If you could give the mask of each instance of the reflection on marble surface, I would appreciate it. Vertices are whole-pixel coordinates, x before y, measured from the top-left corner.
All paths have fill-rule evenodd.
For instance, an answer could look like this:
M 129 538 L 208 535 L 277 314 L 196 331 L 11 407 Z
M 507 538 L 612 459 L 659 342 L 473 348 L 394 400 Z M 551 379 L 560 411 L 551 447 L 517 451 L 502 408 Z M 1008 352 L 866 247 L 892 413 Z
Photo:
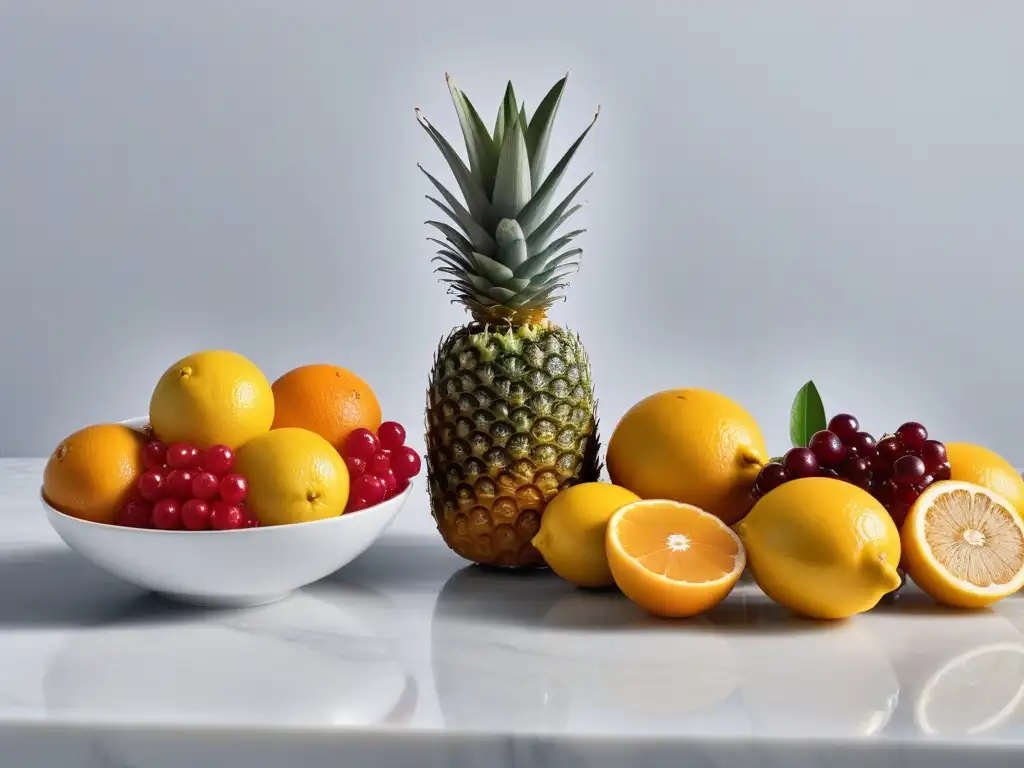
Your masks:
M 347 764 L 532 766 L 686 765 L 721 768 L 861 767 L 867 759 L 917 768 L 1019 765 L 1024 754 L 1024 593 L 973 614 L 941 609 L 911 588 L 898 603 L 840 623 L 802 621 L 766 599 L 753 584 L 741 584 L 726 602 L 698 619 L 671 622 L 650 618 L 615 591 L 576 590 L 547 571 L 520 575 L 467 566 L 434 535 L 391 533 L 344 570 L 272 606 L 222 612 L 176 606 L 115 580 L 66 549 L 47 526 L 35 502 L 36 478 L 20 464 L 0 463 L 0 767 L 274 765 L 338 766 L 342 750 Z

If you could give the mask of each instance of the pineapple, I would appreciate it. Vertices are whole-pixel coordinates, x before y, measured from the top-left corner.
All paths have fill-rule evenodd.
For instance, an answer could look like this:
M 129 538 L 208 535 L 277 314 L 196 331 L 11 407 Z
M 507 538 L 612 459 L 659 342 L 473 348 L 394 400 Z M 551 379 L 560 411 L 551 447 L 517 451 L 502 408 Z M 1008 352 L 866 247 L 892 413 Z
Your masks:
M 452 222 L 428 221 L 445 239 L 427 238 L 441 247 L 434 260 L 455 301 L 464 305 L 473 319 L 444 338 L 436 351 L 427 396 L 427 465 L 432 514 L 444 540 L 458 555 L 480 564 L 513 567 L 543 566 L 543 559 L 531 543 L 546 505 L 561 490 L 579 482 L 596 480 L 599 473 L 596 404 L 588 357 L 577 335 L 547 319 L 547 312 L 579 265 L 582 249 L 566 247 L 584 230 L 561 231 L 562 224 L 582 206 L 573 202 L 589 175 L 560 200 L 554 195 L 571 159 L 596 120 L 597 116 L 546 175 L 545 163 L 552 126 L 568 75 L 551 88 L 530 120 L 509 82 L 491 134 L 468 99 L 448 76 L 447 80 L 467 149 L 468 167 L 449 143 L 417 110 L 417 119 L 443 154 L 462 193 L 463 202 L 420 166 L 443 200 L 427 196 Z

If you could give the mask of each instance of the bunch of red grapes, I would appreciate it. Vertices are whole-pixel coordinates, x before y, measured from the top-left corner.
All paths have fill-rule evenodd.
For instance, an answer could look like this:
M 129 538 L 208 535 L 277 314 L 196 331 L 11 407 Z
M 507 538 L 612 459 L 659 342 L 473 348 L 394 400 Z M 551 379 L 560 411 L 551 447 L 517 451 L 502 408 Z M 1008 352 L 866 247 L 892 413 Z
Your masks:
M 780 461 L 764 465 L 758 476 L 752 493 L 755 501 L 787 481 L 805 477 L 822 476 L 840 479 L 868 490 L 887 510 L 897 526 L 901 525 L 910 507 L 924 489 L 935 481 L 950 479 L 950 468 L 944 444 L 929 438 L 927 429 L 918 422 L 906 422 L 891 435 L 886 435 L 876 443 L 874 436 L 861 430 L 858 420 L 850 414 L 839 414 L 830 419 L 827 429 L 814 433 L 807 447 L 791 448 Z
M 349 471 L 351 485 L 346 513 L 365 509 L 400 494 L 408 487 L 410 479 L 420 473 L 421 461 L 419 454 L 412 448 L 405 445 L 406 431 L 399 422 L 387 421 L 381 424 L 376 434 L 364 427 L 353 430 L 343 444 L 341 452 Z
M 233 471 L 235 458 L 232 449 L 224 445 L 214 445 L 203 452 L 185 442 L 166 445 L 154 439 L 145 445 L 142 459 L 147 470 L 138 477 L 136 487 L 139 498 L 129 501 L 115 520 L 116 524 L 130 527 L 172 530 L 228 530 L 257 527 L 260 523 L 244 504 L 248 491 L 246 478 Z

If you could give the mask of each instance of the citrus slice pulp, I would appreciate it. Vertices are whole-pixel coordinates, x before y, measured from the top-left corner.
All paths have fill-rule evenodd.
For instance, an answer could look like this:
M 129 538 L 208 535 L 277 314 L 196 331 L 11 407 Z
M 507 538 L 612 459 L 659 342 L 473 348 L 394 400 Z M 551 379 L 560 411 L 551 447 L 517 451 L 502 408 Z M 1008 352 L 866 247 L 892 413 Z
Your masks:
M 903 554 L 907 571 L 918 586 L 938 602 L 955 607 L 977 608 L 986 606 L 1018 591 L 1024 584 L 1024 522 L 1009 501 L 992 491 L 969 482 L 950 480 L 932 484 L 918 497 L 908 514 L 901 531 Z
M 667 500 L 644 500 L 625 505 L 609 521 L 606 536 L 606 553 L 614 580 L 625 595 L 650 613 L 666 617 L 689 617 L 711 608 L 727 596 L 743 571 L 746 563 L 745 551 L 739 537 L 721 520 L 695 506 Z

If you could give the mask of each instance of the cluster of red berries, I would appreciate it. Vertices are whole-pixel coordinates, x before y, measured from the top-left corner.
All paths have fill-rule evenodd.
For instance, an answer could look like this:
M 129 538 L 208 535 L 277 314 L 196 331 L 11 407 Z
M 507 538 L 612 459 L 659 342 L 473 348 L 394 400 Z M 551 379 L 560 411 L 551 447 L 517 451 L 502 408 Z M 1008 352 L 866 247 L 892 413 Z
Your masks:
M 255 516 L 244 504 L 248 491 L 246 478 L 233 471 L 235 458 L 232 449 L 223 445 L 214 445 L 204 451 L 185 443 L 165 444 L 155 440 L 146 444 L 143 450 L 143 462 L 146 468 L 137 481 L 136 487 L 139 498 L 128 502 L 115 521 L 119 525 L 140 528 L 155 528 L 167 530 L 228 530 L 257 527 L 259 523 Z
M 351 486 L 346 513 L 366 509 L 403 492 L 409 484 L 409 480 L 421 471 L 421 459 L 417 452 L 405 444 L 406 430 L 398 422 L 388 421 L 382 423 L 375 434 L 367 428 L 360 428 L 352 431 L 341 447 L 341 453 L 349 470 Z

